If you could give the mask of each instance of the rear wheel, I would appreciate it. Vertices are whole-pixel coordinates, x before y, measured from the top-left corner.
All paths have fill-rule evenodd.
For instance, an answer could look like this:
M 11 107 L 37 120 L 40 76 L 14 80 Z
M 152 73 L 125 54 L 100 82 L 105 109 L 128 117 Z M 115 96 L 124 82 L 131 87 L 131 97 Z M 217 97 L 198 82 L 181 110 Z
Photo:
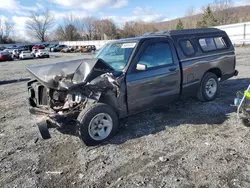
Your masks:
M 85 108 L 79 115 L 77 119 L 78 121 L 78 128 L 80 136 L 84 143 L 89 146 L 97 145 L 103 142 L 104 141 L 109 139 L 114 136 L 118 128 L 118 117 L 116 113 L 111 106 L 101 103 L 97 103 L 95 104 Z
M 200 101 L 211 101 L 215 99 L 219 91 L 219 87 L 218 78 L 214 73 L 208 72 L 206 73 L 205 73 L 202 79 L 198 93 L 198 95 L 197 96 Z
M 242 122 L 246 127 L 250 127 L 250 119 L 246 118 L 244 118 L 243 117 Z

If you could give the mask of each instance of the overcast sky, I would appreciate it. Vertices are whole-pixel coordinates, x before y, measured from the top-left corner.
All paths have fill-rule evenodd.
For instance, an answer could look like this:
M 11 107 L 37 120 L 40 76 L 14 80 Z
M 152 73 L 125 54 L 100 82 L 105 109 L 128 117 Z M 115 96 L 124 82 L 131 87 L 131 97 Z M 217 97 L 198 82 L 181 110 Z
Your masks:
M 121 25 L 127 21 L 143 20 L 144 21 L 162 21 L 176 18 L 184 16 L 187 9 L 192 6 L 195 7 L 196 11 L 199 12 L 201 7 L 208 4 L 213 2 L 213 0 L 0 0 L 0 18 L 8 19 L 14 22 L 16 26 L 16 31 L 20 32 L 20 35 L 24 35 L 24 29 L 25 21 L 30 11 L 41 10 L 45 8 L 49 8 L 54 14 L 58 22 L 60 22 L 60 19 L 65 15 L 72 13 L 77 16 L 82 17 L 89 16 L 93 16 L 97 18 L 110 18 L 114 20 L 116 24 Z M 250 5 L 250 0 L 234 0 L 234 6 Z

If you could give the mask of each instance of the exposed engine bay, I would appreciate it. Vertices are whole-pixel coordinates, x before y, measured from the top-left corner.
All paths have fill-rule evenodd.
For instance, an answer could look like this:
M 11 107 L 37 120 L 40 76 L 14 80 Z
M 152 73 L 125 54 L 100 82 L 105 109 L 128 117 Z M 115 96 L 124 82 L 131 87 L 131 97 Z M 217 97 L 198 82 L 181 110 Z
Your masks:
M 103 61 L 100 59 L 88 59 L 84 60 L 78 60 L 66 62 L 32 66 L 26 69 L 36 78 L 28 83 L 29 99 L 29 103 L 32 108 L 30 110 L 32 114 L 39 114 L 37 113 L 45 114 L 52 116 L 56 114 L 63 116 L 73 116 L 79 114 L 81 110 L 85 108 L 85 107 L 99 101 L 102 94 L 110 93 L 118 98 L 119 94 L 119 84 L 114 74 L 112 73 L 113 69 Z

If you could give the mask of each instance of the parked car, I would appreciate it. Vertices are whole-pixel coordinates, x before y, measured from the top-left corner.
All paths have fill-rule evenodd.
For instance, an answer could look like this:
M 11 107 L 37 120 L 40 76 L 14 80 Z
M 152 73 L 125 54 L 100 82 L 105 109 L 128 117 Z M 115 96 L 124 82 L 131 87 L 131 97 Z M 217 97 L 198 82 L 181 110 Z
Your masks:
M 49 52 L 45 50 L 37 50 L 39 51 L 35 52 L 35 57 L 38 58 L 46 58 L 44 57 L 49 58 L 50 57 Z
M 45 48 L 46 48 L 51 45 L 47 43 L 48 44 L 44 44 Z
M 22 51 L 19 56 L 20 59 L 30 59 L 35 57 L 30 53 L 32 52 L 29 51 Z
M 11 54 L 7 51 L 0 51 L 0 61 L 12 61 L 13 60 Z
M 36 45 L 32 47 L 32 51 L 34 49 L 45 49 L 45 46 L 41 45 Z
M 52 48 L 56 47 L 58 45 L 56 44 L 52 44 L 45 48 L 47 51 L 52 52 Z
M 21 46 L 17 47 L 17 48 L 20 54 L 22 51 L 28 51 L 26 46 Z
M 38 49 L 34 49 L 31 51 L 31 54 L 35 59 L 36 55 L 35 55 L 38 51 Z
M 94 51 L 96 51 L 96 46 L 95 45 L 91 45 L 92 51 L 96 52 Z
M 85 45 L 87 46 L 83 46 L 81 50 L 82 53 L 86 53 L 95 52 L 96 51 L 96 47 L 93 45 Z
M 60 51 L 63 53 L 69 53 L 74 51 L 74 48 L 72 46 L 68 46 L 64 48 Z
M 22 52 L 23 51 L 32 51 L 33 45 L 25 45 L 24 44 Z
M 90 52 L 89 51 L 88 46 L 82 46 L 81 48 L 81 52 L 84 53 Z
M 44 119 L 37 123 L 43 138 L 49 138 L 50 134 L 47 128 L 47 123 L 57 126 L 67 123 L 71 119 L 77 122 L 76 126 L 80 136 L 87 145 L 97 145 L 115 135 L 119 125 L 119 119 L 138 113 L 151 108 L 167 104 L 181 98 L 195 96 L 202 101 L 210 101 L 214 100 L 219 92 L 219 88 L 220 82 L 237 75 L 239 71 L 235 70 L 236 60 L 234 47 L 226 33 L 221 30 L 213 28 L 205 29 L 178 30 L 174 31 L 150 33 L 136 38 L 118 40 L 108 44 L 100 50 L 95 59 L 84 59 L 67 62 L 48 64 L 30 66 L 26 69 L 34 76 L 35 80 L 28 82 L 30 110 L 32 114 L 44 114 Z
M 9 52 L 12 56 L 13 50 L 14 50 L 18 48 L 7 48 L 2 51 Z
M 12 54 L 12 58 L 14 59 L 18 59 L 19 57 L 20 51 L 18 49 L 14 49 L 11 54 Z
M 52 52 L 59 52 L 64 48 L 68 46 L 66 45 L 58 45 L 52 48 L 51 49 Z

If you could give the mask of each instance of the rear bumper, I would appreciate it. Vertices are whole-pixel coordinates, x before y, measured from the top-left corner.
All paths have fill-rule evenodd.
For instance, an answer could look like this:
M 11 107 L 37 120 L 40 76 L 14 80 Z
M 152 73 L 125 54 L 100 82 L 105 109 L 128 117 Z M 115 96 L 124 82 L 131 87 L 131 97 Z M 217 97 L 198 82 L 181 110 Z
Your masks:
M 228 74 L 224 74 L 221 78 L 221 81 L 223 81 L 235 76 L 238 76 L 239 72 L 238 70 L 234 70 L 233 72 Z

